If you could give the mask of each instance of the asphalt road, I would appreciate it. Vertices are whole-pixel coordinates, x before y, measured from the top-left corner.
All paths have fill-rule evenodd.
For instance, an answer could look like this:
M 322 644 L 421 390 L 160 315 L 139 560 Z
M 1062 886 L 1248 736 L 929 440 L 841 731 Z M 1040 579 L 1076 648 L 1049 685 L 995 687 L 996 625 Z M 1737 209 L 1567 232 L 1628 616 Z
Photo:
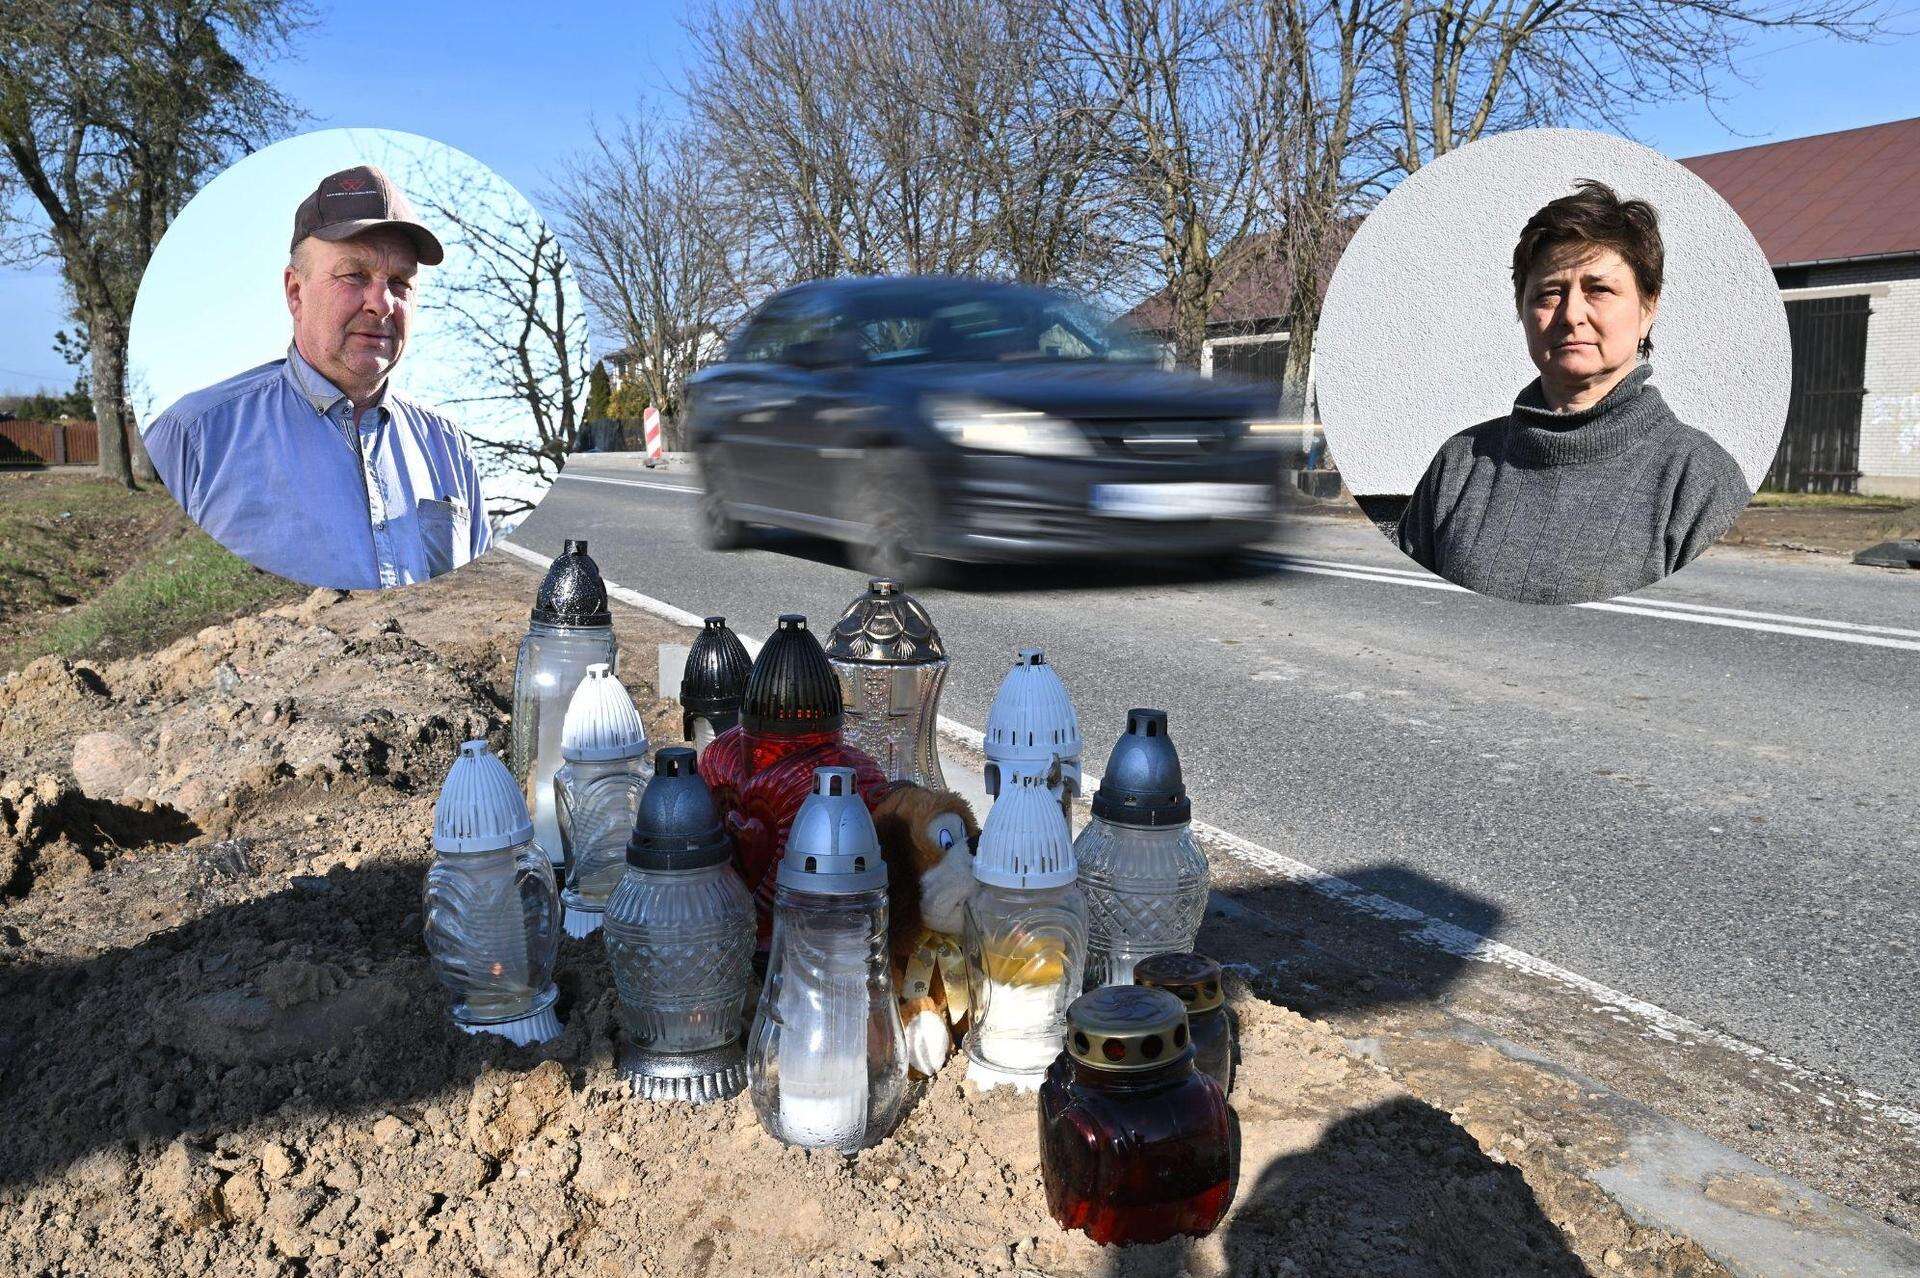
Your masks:
M 1043 645 L 1078 705 L 1090 768 L 1099 769 L 1130 705 L 1166 707 L 1199 819 L 1912 1107 L 1920 1096 L 1920 575 L 1857 568 L 1830 559 L 1722 548 L 1624 605 L 1563 609 L 1511 605 L 1440 587 L 1357 519 L 1299 518 L 1280 528 L 1260 559 L 1227 577 L 1147 564 L 1092 570 L 970 570 L 954 588 L 920 590 L 953 657 L 943 712 L 978 728 L 1016 648 Z M 771 533 L 757 549 L 715 555 L 698 545 L 691 474 L 652 475 L 631 466 L 580 457 L 512 539 L 546 554 L 583 535 L 609 579 L 697 614 L 722 612 L 739 632 L 764 638 L 779 611 L 804 611 L 823 630 L 865 582 L 830 543 Z

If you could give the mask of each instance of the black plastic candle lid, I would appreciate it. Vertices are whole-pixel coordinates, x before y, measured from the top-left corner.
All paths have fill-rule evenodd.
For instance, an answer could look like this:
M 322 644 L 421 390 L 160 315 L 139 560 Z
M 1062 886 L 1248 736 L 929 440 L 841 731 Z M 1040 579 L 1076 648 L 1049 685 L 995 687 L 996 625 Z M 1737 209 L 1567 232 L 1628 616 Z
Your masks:
M 704 618 L 703 629 L 690 648 L 680 686 L 679 699 L 686 714 L 707 717 L 737 711 L 741 706 L 752 667 L 752 660 L 737 635 L 728 628 L 722 615 Z
M 808 628 L 804 614 L 784 614 L 752 665 L 741 710 L 741 723 L 747 731 L 758 733 L 795 733 L 838 730 L 842 726 L 843 706 L 840 682 L 817 639 Z
M 531 620 L 544 625 L 583 627 L 608 627 L 611 623 L 608 595 L 596 564 L 588 554 L 586 540 L 567 539 L 562 553 L 553 560 L 537 594 Z
M 637 868 L 658 871 L 701 869 L 728 861 L 733 850 L 709 790 L 696 771 L 696 751 L 684 746 L 669 746 L 655 753 L 655 772 L 642 794 L 635 828 L 627 846 L 627 861 Z

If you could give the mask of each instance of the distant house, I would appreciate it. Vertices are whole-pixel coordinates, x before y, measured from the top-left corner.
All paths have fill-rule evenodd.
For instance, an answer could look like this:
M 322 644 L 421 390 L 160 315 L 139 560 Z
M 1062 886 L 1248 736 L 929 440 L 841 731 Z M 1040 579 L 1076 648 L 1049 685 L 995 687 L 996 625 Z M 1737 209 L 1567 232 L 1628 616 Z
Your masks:
M 1786 304 L 1793 351 L 1793 390 L 1782 444 L 1763 487 L 1786 491 L 1841 492 L 1920 497 L 1920 117 L 1696 157 L 1680 161 L 1711 185 L 1744 219 L 1766 254 Z M 1256 238 L 1223 252 L 1219 269 L 1228 286 L 1214 309 L 1201 359 L 1201 371 L 1231 370 L 1280 383 L 1289 339 L 1283 321 L 1290 281 L 1263 240 Z M 1122 317 L 1136 328 L 1165 341 L 1171 334 L 1171 306 L 1161 292 Z
M 1221 252 L 1214 270 L 1223 290 L 1211 311 L 1200 359 L 1201 373 L 1229 372 L 1271 383 L 1277 391 L 1283 384 L 1289 345 L 1285 316 L 1292 287 L 1292 275 L 1280 261 L 1275 237 L 1260 235 L 1237 241 Z M 1172 338 L 1173 307 L 1166 290 L 1161 290 L 1121 316 L 1121 323 L 1164 343 Z M 1310 364 L 1305 409 L 1288 413 L 1312 422 L 1313 372 Z M 1325 273 L 1331 277 L 1331 261 Z
M 1786 431 L 1765 487 L 1782 490 L 1920 497 L 1920 117 L 1691 158 L 1681 162 L 1715 188 L 1744 219 L 1768 257 L 1786 305 L 1793 350 L 1793 388 Z

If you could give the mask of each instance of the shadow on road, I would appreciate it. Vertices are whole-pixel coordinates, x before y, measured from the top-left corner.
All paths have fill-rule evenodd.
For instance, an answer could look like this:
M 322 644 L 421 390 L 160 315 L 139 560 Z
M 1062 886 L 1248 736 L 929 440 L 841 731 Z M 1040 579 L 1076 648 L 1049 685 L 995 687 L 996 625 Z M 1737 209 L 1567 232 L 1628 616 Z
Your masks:
M 1566 1244 L 1516 1167 L 1492 1161 L 1446 1112 L 1413 1097 L 1399 1097 L 1337 1118 L 1311 1148 L 1274 1158 L 1256 1172 L 1243 1161 L 1232 1214 L 1221 1242 L 1226 1273 L 1236 1278 L 1425 1278 L 1429 1276 L 1584 1275 L 1589 1271 Z M 1260 995 L 1310 1017 L 1332 1019 L 1435 999 L 1458 979 L 1467 959 L 1431 946 L 1409 944 L 1405 922 L 1366 919 L 1301 885 L 1286 883 L 1216 892 L 1199 946 L 1247 979 Z M 1341 877 L 1394 900 L 1413 901 L 1490 937 L 1504 917 L 1498 905 L 1390 861 L 1360 868 Z M 1108 1259 L 1108 1278 L 1165 1278 L 1221 1272 L 1216 1258 L 1184 1239 L 1157 1246 L 1115 1250 Z M 1230 1098 L 1246 1103 L 1243 1087 Z

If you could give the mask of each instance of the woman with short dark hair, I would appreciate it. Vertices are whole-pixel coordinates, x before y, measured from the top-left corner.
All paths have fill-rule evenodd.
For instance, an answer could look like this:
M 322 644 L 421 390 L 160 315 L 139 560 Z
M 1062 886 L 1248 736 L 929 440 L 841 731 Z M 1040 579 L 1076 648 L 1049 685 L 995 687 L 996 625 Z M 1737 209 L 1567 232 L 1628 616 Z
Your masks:
M 1603 182 L 1581 181 L 1573 194 L 1550 201 L 1526 223 L 1512 256 L 1515 302 L 1538 378 L 1521 391 L 1509 414 L 1462 431 L 1441 444 L 1398 522 L 1399 547 L 1426 568 L 1479 593 L 1521 602 L 1569 604 L 1629 593 L 1664 577 L 1692 560 L 1725 532 L 1752 495 L 1738 464 L 1712 437 L 1678 421 L 1651 382 L 1651 337 L 1663 283 L 1664 251 L 1655 208 L 1641 199 L 1623 200 Z

